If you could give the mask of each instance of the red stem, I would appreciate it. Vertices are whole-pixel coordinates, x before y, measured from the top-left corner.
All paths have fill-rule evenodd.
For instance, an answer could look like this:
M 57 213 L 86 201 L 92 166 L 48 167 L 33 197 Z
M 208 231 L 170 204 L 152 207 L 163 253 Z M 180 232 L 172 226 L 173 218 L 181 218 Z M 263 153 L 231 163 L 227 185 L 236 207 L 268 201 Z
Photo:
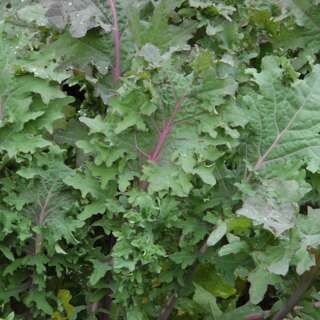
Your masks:
M 169 119 L 166 121 L 164 126 L 160 132 L 158 141 L 153 151 L 149 154 L 148 159 L 148 160 L 156 162 L 159 160 L 161 152 L 163 146 L 170 134 L 173 126 L 173 123 L 175 119 L 177 114 L 181 108 L 181 104 L 183 100 L 183 97 L 177 101 L 175 107 L 175 108 Z
M 121 76 L 121 34 L 119 28 L 117 12 L 116 4 L 116 0 L 108 0 L 109 5 L 112 13 L 113 21 L 113 34 L 114 40 L 115 54 L 115 58 L 113 70 L 113 79 L 114 83 L 117 83 Z
M 177 114 L 181 108 L 182 101 L 186 98 L 183 95 L 183 97 L 179 99 L 176 103 L 175 108 L 168 120 L 165 122 L 164 126 L 160 131 L 158 140 L 153 150 L 150 154 L 147 155 L 147 158 L 149 161 L 158 162 L 160 158 L 162 148 L 170 134 L 174 124 L 175 119 Z M 140 189 L 144 191 L 147 191 L 149 185 L 147 181 L 140 181 Z

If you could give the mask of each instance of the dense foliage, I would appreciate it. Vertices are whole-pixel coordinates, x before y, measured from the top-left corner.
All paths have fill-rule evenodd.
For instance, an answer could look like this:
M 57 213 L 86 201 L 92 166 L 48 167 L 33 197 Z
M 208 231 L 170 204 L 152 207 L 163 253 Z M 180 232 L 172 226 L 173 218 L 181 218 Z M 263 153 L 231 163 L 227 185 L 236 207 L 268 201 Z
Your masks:
M 319 267 L 320 225 L 320 5 L 320 0 L 117 0 L 1 0 L 0 8 L 0 315 L 4 319 L 100 320 L 195 319 L 277 319 L 320 320 L 320 283 L 316 280 Z

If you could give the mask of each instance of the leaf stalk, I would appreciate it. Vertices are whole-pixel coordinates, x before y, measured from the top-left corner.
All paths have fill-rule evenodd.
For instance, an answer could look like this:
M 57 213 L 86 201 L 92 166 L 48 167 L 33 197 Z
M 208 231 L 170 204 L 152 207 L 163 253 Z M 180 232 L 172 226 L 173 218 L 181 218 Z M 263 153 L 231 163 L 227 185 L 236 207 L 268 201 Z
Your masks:
M 160 131 L 158 140 L 153 151 L 149 154 L 148 159 L 149 161 L 158 162 L 159 160 L 162 148 L 170 134 L 172 130 L 176 116 L 179 111 L 181 108 L 184 97 L 181 97 L 176 103 L 175 108 L 170 117 L 165 123 L 164 127 Z
M 116 4 L 116 0 L 108 0 L 109 6 L 111 10 L 113 19 L 113 27 L 114 49 L 115 54 L 113 70 L 113 82 L 116 84 L 119 80 L 121 76 L 121 35 L 119 27 L 117 11 Z
M 304 273 L 301 277 L 299 282 L 296 288 L 288 300 L 284 305 L 272 319 L 273 320 L 283 320 L 298 303 L 304 295 L 309 288 L 316 277 L 318 276 L 320 268 L 320 260 L 318 257 L 317 262 L 317 264 L 308 271 Z

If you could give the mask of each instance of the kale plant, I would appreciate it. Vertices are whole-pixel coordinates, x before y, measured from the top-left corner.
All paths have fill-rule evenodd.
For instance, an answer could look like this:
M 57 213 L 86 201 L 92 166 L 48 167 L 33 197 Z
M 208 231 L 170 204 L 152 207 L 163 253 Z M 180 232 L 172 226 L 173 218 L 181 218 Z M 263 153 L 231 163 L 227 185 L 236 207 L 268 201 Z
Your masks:
M 0 3 L 0 314 L 6 320 L 46 319 L 57 320 L 128 320 L 167 319 L 219 320 L 238 319 L 251 320 L 274 319 L 316 320 L 320 318 L 320 200 L 320 0 L 137 0 L 26 0 L 22 1 L 6 0 Z

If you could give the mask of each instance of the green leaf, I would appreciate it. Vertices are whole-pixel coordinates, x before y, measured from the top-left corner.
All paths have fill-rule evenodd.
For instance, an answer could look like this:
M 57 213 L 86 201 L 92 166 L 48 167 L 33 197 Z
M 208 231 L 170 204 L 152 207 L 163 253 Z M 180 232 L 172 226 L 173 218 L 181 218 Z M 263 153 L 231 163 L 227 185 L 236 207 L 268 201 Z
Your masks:
M 150 193 L 158 192 L 163 191 L 169 192 L 170 189 L 173 194 L 182 197 L 187 196 L 191 189 L 192 185 L 189 180 L 189 177 L 178 168 L 170 165 L 166 165 L 160 166 L 152 164 L 144 167 L 144 174 L 146 179 L 149 183 L 149 187 L 148 189 Z
M 249 230 L 251 228 L 252 224 L 251 220 L 244 217 L 235 217 L 237 218 L 232 218 L 226 221 L 228 229 L 228 232 L 232 232 L 236 234 L 240 234 L 245 232 Z
M 96 67 L 103 76 L 109 72 L 110 64 L 110 60 L 107 58 L 109 53 L 109 48 L 107 39 L 102 35 L 97 32 L 90 32 L 84 37 L 80 39 L 73 39 L 70 34 L 66 32 L 55 41 L 49 43 L 39 52 L 34 52 L 27 58 L 21 62 L 21 68 L 43 79 L 47 79 L 56 81 L 60 83 L 72 76 L 70 66 L 86 75 L 90 79 L 92 79 L 92 67 Z
M 197 269 L 193 277 L 193 281 L 197 284 L 201 286 L 215 297 L 219 297 L 225 299 L 226 299 L 234 295 L 236 292 L 235 288 L 234 288 L 224 281 L 223 277 L 218 274 L 212 266 L 208 265 L 201 264 Z
M 174 9 L 178 7 L 182 4 L 183 0 L 161 0 L 156 6 L 152 16 L 146 21 L 141 21 L 139 18 L 139 11 L 137 6 L 131 5 L 129 9 L 129 27 L 136 43 L 141 47 L 148 43 L 153 44 L 163 51 L 166 51 L 172 47 L 179 48 L 179 49 L 183 48 L 188 40 L 192 37 L 192 33 L 195 29 L 195 23 L 188 21 L 183 22 L 181 25 L 177 26 L 168 23 L 169 16 L 174 13 Z
M 243 251 L 247 251 L 248 249 L 246 242 L 242 241 L 234 241 L 221 247 L 218 252 L 218 255 L 222 257 L 223 256 L 231 254 L 236 254 Z
M 282 4 L 289 12 L 289 13 L 295 17 L 296 23 L 300 26 L 304 26 L 311 29 L 316 30 L 318 29 L 317 20 L 318 22 L 319 18 L 317 14 L 319 9 L 317 6 L 312 3 L 312 1 L 300 0 L 284 0 Z
M 99 115 L 93 119 L 85 117 L 81 117 L 79 120 L 87 126 L 90 130 L 90 134 L 99 133 L 105 134 L 107 136 L 109 133 L 108 128 L 106 125 L 106 121 Z
M 262 224 L 264 228 L 272 232 L 276 236 L 280 236 L 281 234 L 295 226 L 296 215 L 298 212 L 298 202 L 308 190 L 306 185 L 299 185 L 299 183 L 295 181 L 283 181 L 274 179 L 272 180 L 267 180 L 263 181 L 262 185 L 257 188 L 253 195 L 248 196 L 244 201 L 243 207 L 237 211 L 237 214 L 252 219 L 255 224 Z
M 16 313 L 12 312 L 4 319 L 0 319 L 3 320 L 14 320 L 15 316 L 15 314 Z
M 0 140 L 1 138 L 0 147 L 0 151 L 6 151 L 11 159 L 20 153 L 34 153 L 37 149 L 47 147 L 52 144 L 48 141 L 43 139 L 42 136 L 23 133 L 16 133 L 12 135 L 7 133 L 6 130 L 0 130 Z
M 130 185 L 132 180 L 137 176 L 138 176 L 138 173 L 130 171 L 128 172 L 122 172 L 119 178 L 119 190 L 122 192 L 126 191 L 127 189 Z
M 46 9 L 47 10 L 46 15 L 50 23 L 56 27 L 60 29 L 64 29 L 68 23 L 70 26 L 70 32 L 73 37 L 79 38 L 85 36 L 88 30 L 100 26 L 107 32 L 111 31 L 111 26 L 107 23 L 105 15 L 103 11 L 96 5 L 94 1 L 90 0 L 78 0 L 74 2 L 70 2 L 69 0 L 62 0 L 58 2 L 54 0 L 41 0 L 41 2 Z
M 91 275 L 90 274 L 89 282 L 92 286 L 96 285 L 100 279 L 101 279 L 105 276 L 106 272 L 112 269 L 112 268 L 109 263 L 99 261 L 97 260 L 92 260 L 92 262 L 94 269 Z
M 288 273 L 289 269 L 290 263 L 291 258 L 285 254 L 284 254 L 282 258 L 276 261 L 275 261 L 268 266 L 268 271 L 275 274 L 284 276 Z
M 194 301 L 198 304 L 205 310 L 206 310 L 210 311 L 215 318 L 221 316 L 223 312 L 219 309 L 215 296 L 213 295 L 202 287 L 200 285 L 194 284 L 195 288 L 195 292 L 193 298 Z
M 187 267 L 192 265 L 195 260 L 195 259 L 194 255 L 190 252 L 179 251 L 181 252 L 176 252 L 171 255 L 170 254 L 170 259 L 174 261 L 176 264 L 180 264 L 182 269 L 184 269 Z
M 136 308 L 129 308 L 127 312 L 126 313 L 126 318 L 129 320 L 146 320 L 146 317 L 141 310 L 140 311 L 138 307 L 134 307 Z
M 211 186 L 213 186 L 216 184 L 216 180 L 212 169 L 204 167 L 202 167 L 194 170 L 194 173 L 200 176 L 200 177 L 203 181 L 204 182 Z
M 15 261 L 13 260 L 15 259 L 10 249 L 4 246 L 0 245 L 0 250 L 7 259 L 11 261 Z
M 69 320 L 73 319 L 73 318 L 75 314 L 75 308 L 70 302 L 72 298 L 72 296 L 69 290 L 64 289 L 60 289 L 58 292 L 58 298 L 62 305 L 67 315 L 67 319 Z
M 226 233 L 227 231 L 227 224 L 224 222 L 220 221 L 215 229 L 212 231 L 207 240 L 207 245 L 209 246 L 213 246 L 221 240 Z
M 37 308 L 41 310 L 47 314 L 48 315 L 52 315 L 53 311 L 52 307 L 50 305 L 47 300 L 45 292 L 40 292 L 32 291 L 32 292 L 28 294 L 27 298 L 25 299 L 25 303 L 30 306 L 33 301 L 37 306 Z
M 320 127 L 320 94 L 316 84 L 320 81 L 320 66 L 316 65 L 310 74 L 305 79 L 296 81 L 291 86 L 283 84 L 284 71 L 280 66 L 280 59 L 275 57 L 264 57 L 262 64 L 262 71 L 259 73 L 253 70 L 250 70 L 259 89 L 258 93 L 253 92 L 244 97 L 244 102 L 247 106 L 251 116 L 251 126 L 255 134 L 252 138 L 249 151 L 253 164 L 255 170 L 260 170 L 263 166 L 276 163 L 282 163 L 295 159 L 304 160 L 307 165 L 312 166 L 313 172 L 319 165 L 318 159 L 320 154 L 320 148 L 318 134 Z
M 316 264 L 316 261 L 314 255 L 312 255 L 304 248 L 300 248 L 296 253 L 294 258 L 296 261 L 296 273 L 300 275 L 307 271 Z
M 57 242 L 55 245 L 55 251 L 59 254 L 67 255 L 66 254 L 68 253 L 64 250 L 63 249 Z
M 49 23 L 45 15 L 46 13 L 45 9 L 39 4 L 34 4 L 32 5 L 28 5 L 20 9 L 17 13 L 19 18 L 24 21 L 31 23 L 34 22 L 39 26 L 45 26 Z
M 139 53 L 139 55 L 145 59 L 148 63 L 152 65 L 152 67 L 160 67 L 163 62 L 165 61 L 165 57 L 161 55 L 161 50 L 160 52 L 159 48 L 152 44 L 148 43 L 146 43 L 141 49 Z
M 272 285 L 277 283 L 280 279 L 278 276 L 270 274 L 270 273 L 260 268 L 258 268 L 258 269 L 249 274 L 248 280 L 250 283 L 250 288 L 249 292 L 250 296 L 250 302 L 254 304 L 256 304 L 260 303 L 263 299 L 268 287 L 268 285 Z
M 16 78 L 17 84 L 18 89 L 17 87 L 15 94 L 24 94 L 33 92 L 39 94 L 41 97 L 44 103 L 47 104 L 52 100 L 60 98 L 64 98 L 65 96 L 64 92 L 60 90 L 58 86 L 48 82 L 41 79 L 35 78 L 31 76 L 23 76 L 21 77 Z
M 57 120 L 64 119 L 65 117 L 64 111 L 66 107 L 67 106 L 75 100 L 71 97 L 65 97 L 67 98 L 51 101 L 46 107 L 44 111 L 43 115 L 36 119 L 34 123 L 39 129 L 45 129 L 51 134 L 53 133 L 55 124 Z M 33 106 L 43 110 L 43 106 L 41 106 L 41 104 L 36 105 L 36 101 Z
M 93 177 L 90 175 L 84 175 L 80 173 L 74 174 L 76 175 L 66 177 L 63 181 L 68 185 L 74 187 L 72 188 L 80 190 L 83 198 L 84 198 L 89 194 L 91 194 L 94 198 L 98 198 L 101 194 L 101 192 L 98 180 Z
M 101 213 L 104 213 L 106 209 L 106 204 L 103 202 L 101 202 L 97 201 L 99 202 L 94 202 L 89 205 L 87 205 L 81 213 L 78 218 L 83 221 L 87 219 L 88 219 L 94 215 Z
M 54 140 L 57 144 L 66 144 L 70 145 L 75 146 L 78 141 L 86 139 L 88 135 L 88 131 L 86 126 L 80 122 L 74 119 L 72 119 L 68 122 L 67 126 L 62 129 L 58 129 L 54 130 L 53 134 Z
M 263 318 L 264 316 L 264 314 L 260 307 L 252 305 L 253 304 L 248 303 L 245 305 L 228 312 L 226 312 L 217 320 L 227 320 L 242 319 L 249 315 L 255 315 L 259 318 Z

